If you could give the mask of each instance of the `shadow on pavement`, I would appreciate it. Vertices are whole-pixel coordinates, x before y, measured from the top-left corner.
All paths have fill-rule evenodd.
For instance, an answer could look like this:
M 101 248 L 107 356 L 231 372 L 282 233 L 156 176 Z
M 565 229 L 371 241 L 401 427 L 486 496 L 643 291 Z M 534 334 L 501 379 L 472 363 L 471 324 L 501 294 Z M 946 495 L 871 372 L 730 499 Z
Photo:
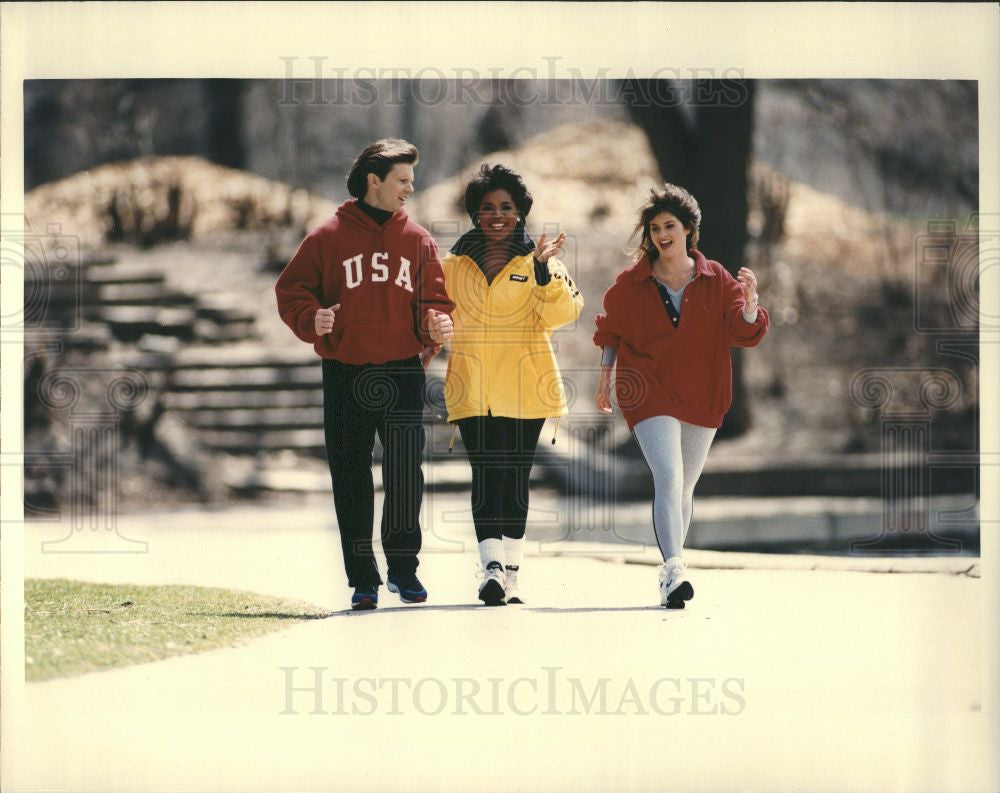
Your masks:
M 322 617 L 353 616 L 366 615 L 384 613 L 426 611 L 440 611 L 444 612 L 455 611 L 464 611 L 485 608 L 478 604 L 427 605 L 421 604 L 409 604 L 411 605 L 380 606 L 376 609 L 360 610 L 345 609 L 328 613 Z
M 547 613 L 558 613 L 562 614 L 569 613 L 629 612 L 656 611 L 668 611 L 659 605 L 650 605 L 648 606 L 631 606 L 609 607 L 581 607 L 565 608 L 549 607 L 527 608 L 525 610 L 534 612 Z
M 376 609 L 355 611 L 351 608 L 318 614 L 301 614 L 281 612 L 227 612 L 219 613 L 197 612 L 186 612 L 186 616 L 196 616 L 245 619 L 264 618 L 299 621 L 320 620 L 334 617 L 357 616 L 386 613 L 427 611 L 442 612 L 453 612 L 485 610 L 491 609 L 483 604 L 462 604 L 424 605 L 420 604 L 381 606 Z M 524 611 L 540 613 L 583 613 L 661 611 L 662 607 L 656 605 L 644 606 L 583 607 L 562 608 L 554 607 L 532 607 L 512 605 L 511 608 L 519 608 Z
M 225 612 L 221 613 L 213 612 L 185 612 L 186 616 L 216 617 L 235 618 L 264 618 L 288 620 L 314 620 L 326 618 L 330 614 L 310 614 L 275 612 Z

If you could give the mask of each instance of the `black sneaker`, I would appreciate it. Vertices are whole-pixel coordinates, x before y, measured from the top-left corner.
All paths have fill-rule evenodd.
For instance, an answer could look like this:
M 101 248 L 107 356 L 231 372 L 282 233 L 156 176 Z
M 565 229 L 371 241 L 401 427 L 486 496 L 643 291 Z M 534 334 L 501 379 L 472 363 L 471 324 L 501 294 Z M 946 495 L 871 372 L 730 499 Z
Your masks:
M 493 561 L 487 565 L 483 582 L 479 589 L 479 598 L 487 606 L 505 606 L 504 572 L 503 567 L 499 562 Z
M 371 610 L 377 608 L 378 598 L 378 586 L 357 586 L 352 597 L 352 610 Z
M 387 576 L 386 583 L 390 592 L 399 594 L 403 603 L 421 603 L 426 601 L 428 593 L 415 574 L 405 576 Z

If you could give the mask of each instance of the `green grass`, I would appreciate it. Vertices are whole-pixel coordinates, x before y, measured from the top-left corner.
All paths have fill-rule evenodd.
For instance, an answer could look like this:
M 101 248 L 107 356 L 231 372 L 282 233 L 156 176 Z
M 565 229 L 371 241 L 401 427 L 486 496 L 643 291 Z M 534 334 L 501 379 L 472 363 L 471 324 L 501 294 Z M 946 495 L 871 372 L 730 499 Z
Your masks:
M 311 604 L 239 591 L 188 586 L 148 586 L 87 583 L 62 579 L 26 579 L 25 584 L 25 626 L 26 680 L 40 681 L 168 658 L 237 644 L 302 620 L 322 618 L 325 613 Z

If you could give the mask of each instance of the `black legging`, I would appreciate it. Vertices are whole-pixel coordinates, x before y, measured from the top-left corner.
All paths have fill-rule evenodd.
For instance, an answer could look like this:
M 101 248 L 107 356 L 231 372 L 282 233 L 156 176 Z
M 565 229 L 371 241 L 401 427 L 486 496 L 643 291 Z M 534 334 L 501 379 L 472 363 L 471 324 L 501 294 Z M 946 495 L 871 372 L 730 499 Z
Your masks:
M 478 541 L 507 537 L 518 539 L 524 537 L 529 500 L 529 479 L 538 440 L 545 419 L 516 419 L 489 415 L 463 418 L 457 422 L 472 468 L 472 511 Z

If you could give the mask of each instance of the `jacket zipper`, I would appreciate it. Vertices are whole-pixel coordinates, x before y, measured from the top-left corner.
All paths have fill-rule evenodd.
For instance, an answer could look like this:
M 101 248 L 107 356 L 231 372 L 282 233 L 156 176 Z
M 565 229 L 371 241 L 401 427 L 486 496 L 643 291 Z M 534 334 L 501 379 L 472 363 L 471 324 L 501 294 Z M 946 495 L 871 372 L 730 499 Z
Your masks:
M 489 372 L 493 372 L 492 359 L 492 352 L 493 348 L 492 339 L 493 323 L 492 300 L 492 292 L 493 286 L 501 280 L 501 276 L 509 267 L 512 260 L 507 262 L 494 278 L 492 283 L 487 280 L 485 275 L 482 270 L 478 265 L 474 265 L 479 275 L 486 284 L 486 315 L 487 325 L 486 340 L 488 353 L 491 357 L 490 364 L 485 371 Z M 491 408 L 488 395 L 487 400 L 487 415 L 491 414 Z M 488 394 L 492 394 L 493 388 L 493 384 L 491 380 L 487 390 Z

